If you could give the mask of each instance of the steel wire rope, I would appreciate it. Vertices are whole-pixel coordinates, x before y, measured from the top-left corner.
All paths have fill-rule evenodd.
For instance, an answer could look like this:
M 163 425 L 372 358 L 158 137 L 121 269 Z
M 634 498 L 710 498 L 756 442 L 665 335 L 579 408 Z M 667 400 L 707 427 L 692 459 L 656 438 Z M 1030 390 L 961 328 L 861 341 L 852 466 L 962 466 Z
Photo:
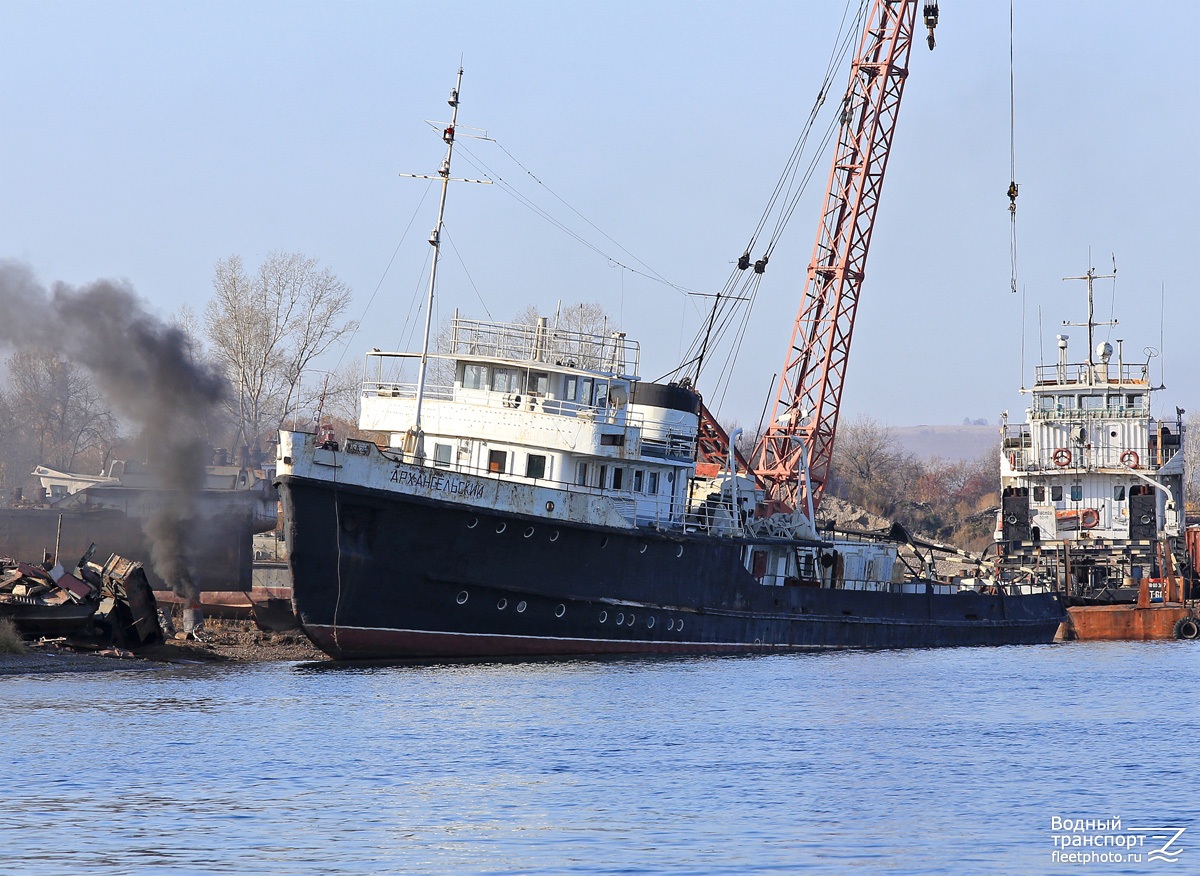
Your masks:
M 600 233 L 639 263 L 647 267 L 646 271 L 639 270 L 614 257 L 591 242 L 540 206 L 492 168 L 480 157 L 464 146 L 461 149 L 465 160 L 517 201 L 553 226 L 614 266 L 667 286 L 685 296 L 695 291 L 668 280 L 601 230 L 526 169 L 514 158 L 515 162 L 533 179 Z M 491 137 L 486 139 L 495 143 L 511 157 L 507 150 Z
M 362 313 L 354 332 L 341 344 L 342 350 L 334 368 L 335 372 L 340 366 L 351 341 L 355 339 L 388 273 L 409 233 L 432 186 L 432 181 L 430 181 L 421 197 L 384 270 Z
M 1016 180 L 1015 127 L 1015 69 L 1014 46 L 1014 2 L 1010 0 L 1009 19 L 1009 33 L 1010 137 L 1010 186 L 1008 191 L 1010 218 L 1010 267 L 1011 271 L 1010 292 L 1016 294 L 1018 286 L 1018 246 L 1016 201 L 1019 189 Z
M 776 182 L 744 253 L 748 256 L 782 199 L 785 206 L 779 212 L 763 259 L 769 258 L 823 158 L 834 133 L 839 127 L 837 117 L 831 117 L 817 149 L 811 153 L 805 170 L 801 176 L 802 158 L 808 151 L 809 139 L 832 86 L 833 79 L 851 50 L 866 14 L 867 0 L 862 0 L 849 28 L 847 22 L 852 0 L 847 0 L 836 36 L 831 47 L 821 85 L 801 132 Z M 740 265 L 735 267 L 713 306 L 713 311 L 698 331 L 687 351 L 686 361 L 667 374 L 677 373 L 693 363 L 698 363 L 696 378 L 698 383 L 704 357 L 703 349 L 720 344 L 726 333 L 727 322 L 723 317 L 717 329 L 718 316 L 726 317 L 732 309 L 744 302 L 743 316 L 734 334 L 735 339 L 727 352 L 718 396 L 723 399 L 728 390 L 732 367 L 738 356 L 748 328 L 750 315 L 761 284 L 761 272 L 756 270 L 751 279 L 741 284 L 743 290 L 749 289 L 749 296 L 736 296 L 732 294 L 744 269 Z

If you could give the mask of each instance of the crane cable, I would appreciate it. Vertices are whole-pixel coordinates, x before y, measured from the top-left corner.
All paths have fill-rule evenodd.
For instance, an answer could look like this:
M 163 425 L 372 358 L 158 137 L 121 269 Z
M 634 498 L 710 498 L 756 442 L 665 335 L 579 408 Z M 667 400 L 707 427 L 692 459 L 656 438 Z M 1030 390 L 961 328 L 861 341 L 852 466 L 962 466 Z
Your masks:
M 1010 184 L 1007 193 L 1009 199 L 1010 225 L 1010 257 L 1011 269 L 1010 292 L 1016 294 L 1018 286 L 1017 249 L 1017 211 L 1016 203 L 1019 189 L 1016 181 L 1015 162 L 1015 97 L 1013 0 L 1010 0 L 1009 30 L 1010 44 L 1009 48 L 1010 74 Z

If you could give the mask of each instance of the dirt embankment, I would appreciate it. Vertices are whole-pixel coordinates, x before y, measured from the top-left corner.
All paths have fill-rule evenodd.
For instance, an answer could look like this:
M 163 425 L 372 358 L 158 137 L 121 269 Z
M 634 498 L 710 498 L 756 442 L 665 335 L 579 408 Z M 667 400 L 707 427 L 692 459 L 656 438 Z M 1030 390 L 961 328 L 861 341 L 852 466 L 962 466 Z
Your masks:
M 170 637 L 162 644 L 141 647 L 132 652 L 118 648 L 101 649 L 73 646 L 61 640 L 27 643 L 23 654 L 0 654 L 0 675 L 9 675 L 52 672 L 80 672 L 146 668 L 163 663 L 243 663 L 277 661 L 322 661 L 330 659 L 313 646 L 300 630 L 277 632 L 259 630 L 251 621 L 208 619 L 198 638 L 183 640 Z

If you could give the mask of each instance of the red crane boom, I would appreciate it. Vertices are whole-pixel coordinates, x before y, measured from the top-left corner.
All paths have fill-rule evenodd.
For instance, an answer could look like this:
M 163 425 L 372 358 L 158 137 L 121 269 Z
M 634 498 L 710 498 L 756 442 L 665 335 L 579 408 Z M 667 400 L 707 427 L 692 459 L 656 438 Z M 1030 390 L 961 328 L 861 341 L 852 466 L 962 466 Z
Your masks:
M 770 421 L 755 453 L 755 475 L 773 501 L 794 509 L 806 501 L 801 475 L 806 458 L 813 506 L 817 504 L 828 479 L 846 367 L 869 246 L 907 72 L 918 0 L 875 0 L 867 17 L 841 110 L 841 125 L 815 247 Z M 929 3 L 923 11 L 931 50 L 937 17 L 937 3 Z

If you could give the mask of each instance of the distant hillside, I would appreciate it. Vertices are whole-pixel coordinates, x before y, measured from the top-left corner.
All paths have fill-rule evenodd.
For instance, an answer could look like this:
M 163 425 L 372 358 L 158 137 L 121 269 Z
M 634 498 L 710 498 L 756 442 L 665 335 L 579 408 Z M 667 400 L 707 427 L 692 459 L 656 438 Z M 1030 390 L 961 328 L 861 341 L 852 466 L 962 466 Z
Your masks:
M 993 450 L 999 444 L 999 427 L 995 425 L 968 425 L 946 426 L 921 425 L 917 426 L 892 426 L 890 430 L 904 450 L 923 460 L 935 458 L 951 461 L 972 461 Z

